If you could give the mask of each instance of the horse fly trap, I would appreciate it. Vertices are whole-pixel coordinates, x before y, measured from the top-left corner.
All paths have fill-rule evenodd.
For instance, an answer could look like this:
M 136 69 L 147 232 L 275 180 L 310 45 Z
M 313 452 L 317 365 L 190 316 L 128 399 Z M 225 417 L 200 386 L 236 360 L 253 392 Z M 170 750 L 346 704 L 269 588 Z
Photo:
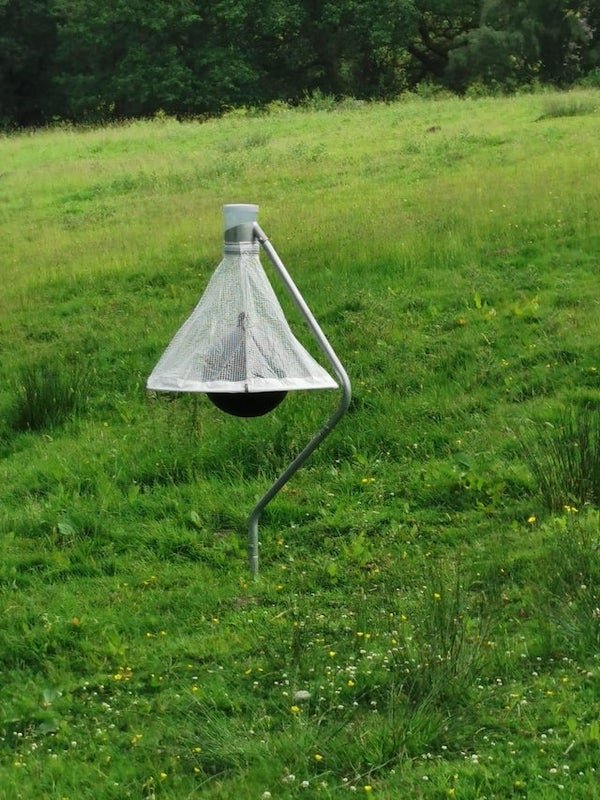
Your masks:
M 158 392 L 205 393 L 219 409 L 239 417 L 256 417 L 267 413 L 280 404 L 289 391 L 341 389 L 340 402 L 329 419 L 281 474 L 259 501 L 249 517 L 248 543 L 250 568 L 254 576 L 258 575 L 259 559 L 258 520 L 265 507 L 333 429 L 350 406 L 351 385 L 345 370 L 277 253 L 257 221 L 258 205 L 232 204 L 224 206 L 224 248 L 222 260 L 212 276 L 197 306 L 169 344 L 147 381 L 147 389 Z M 335 375 L 336 380 L 312 357 L 294 335 L 260 261 L 259 252 L 262 247 L 316 340 Z

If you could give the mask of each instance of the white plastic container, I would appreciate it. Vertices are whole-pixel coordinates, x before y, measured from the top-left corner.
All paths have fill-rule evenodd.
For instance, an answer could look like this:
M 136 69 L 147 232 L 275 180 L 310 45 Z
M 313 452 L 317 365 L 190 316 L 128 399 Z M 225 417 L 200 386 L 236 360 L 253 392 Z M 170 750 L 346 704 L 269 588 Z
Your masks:
M 228 204 L 223 206 L 224 222 L 224 230 L 226 231 L 241 225 L 253 224 L 257 219 L 259 206 L 254 204 Z

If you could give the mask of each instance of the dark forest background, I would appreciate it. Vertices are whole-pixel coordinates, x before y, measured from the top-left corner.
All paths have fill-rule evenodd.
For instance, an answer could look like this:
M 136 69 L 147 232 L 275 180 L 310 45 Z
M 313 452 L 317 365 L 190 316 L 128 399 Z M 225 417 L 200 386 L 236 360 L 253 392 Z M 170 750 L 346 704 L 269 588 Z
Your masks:
M 581 81 L 600 86 L 600 2 L 593 0 L 234 0 L 0 0 L 0 128 L 44 125 L 52 121 L 99 122 L 164 113 L 181 117 L 217 115 L 237 105 L 258 107 L 279 100 L 295 104 L 313 96 L 390 99 L 417 87 L 441 87 L 456 92 L 508 92 L 542 83 L 566 87 Z

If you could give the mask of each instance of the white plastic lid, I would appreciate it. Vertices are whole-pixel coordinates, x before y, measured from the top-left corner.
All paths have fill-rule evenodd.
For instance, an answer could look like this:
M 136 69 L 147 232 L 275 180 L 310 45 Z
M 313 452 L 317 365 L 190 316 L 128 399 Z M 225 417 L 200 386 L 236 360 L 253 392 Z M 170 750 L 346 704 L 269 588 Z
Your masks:
M 257 219 L 259 206 L 254 204 L 228 204 L 223 206 L 224 220 L 224 229 L 225 231 L 243 224 L 253 224 Z

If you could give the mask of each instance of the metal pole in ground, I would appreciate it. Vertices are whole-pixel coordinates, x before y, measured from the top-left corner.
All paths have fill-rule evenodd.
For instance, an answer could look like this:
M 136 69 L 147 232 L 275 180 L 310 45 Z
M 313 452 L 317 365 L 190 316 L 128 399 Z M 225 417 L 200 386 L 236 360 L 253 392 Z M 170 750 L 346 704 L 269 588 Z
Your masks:
M 254 236 L 263 248 L 284 284 L 294 303 L 306 321 L 311 331 L 338 378 L 342 393 L 338 406 L 325 424 L 281 474 L 259 501 L 249 517 L 249 534 L 248 543 L 250 568 L 253 576 L 257 577 L 259 569 L 259 539 L 258 526 L 260 515 L 266 506 L 309 457 L 334 428 L 348 409 L 351 401 L 351 386 L 347 373 L 327 339 L 270 241 L 258 223 L 254 221 L 253 230 Z

